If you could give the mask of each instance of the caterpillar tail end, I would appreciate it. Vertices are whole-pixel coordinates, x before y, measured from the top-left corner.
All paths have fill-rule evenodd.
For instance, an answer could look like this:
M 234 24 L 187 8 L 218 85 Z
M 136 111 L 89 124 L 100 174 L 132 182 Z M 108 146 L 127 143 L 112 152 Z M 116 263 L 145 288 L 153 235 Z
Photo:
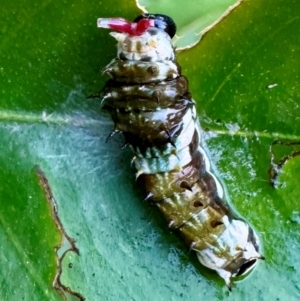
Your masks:
M 230 222 L 223 220 L 226 226 L 226 230 L 222 233 L 218 239 L 210 244 L 205 249 L 199 250 L 196 245 L 192 250 L 196 251 L 199 261 L 205 266 L 216 271 L 222 279 L 223 278 L 229 290 L 231 290 L 232 284 L 232 278 L 248 274 L 257 264 L 259 260 L 265 259 L 259 252 L 259 240 L 253 229 L 246 223 L 240 220 L 233 220 Z M 223 255 L 225 251 L 226 256 Z
M 228 288 L 230 292 L 232 288 L 232 278 L 244 275 L 251 271 L 257 264 L 259 259 L 264 259 L 264 257 L 258 253 L 256 252 L 251 255 L 251 258 L 247 259 L 244 257 L 239 258 L 231 262 L 227 263 L 221 267 L 217 267 L 217 265 L 215 268 L 211 267 L 210 268 L 214 269 L 218 274 L 225 282 L 225 283 Z M 197 256 L 200 262 L 203 263 L 201 255 L 197 252 Z

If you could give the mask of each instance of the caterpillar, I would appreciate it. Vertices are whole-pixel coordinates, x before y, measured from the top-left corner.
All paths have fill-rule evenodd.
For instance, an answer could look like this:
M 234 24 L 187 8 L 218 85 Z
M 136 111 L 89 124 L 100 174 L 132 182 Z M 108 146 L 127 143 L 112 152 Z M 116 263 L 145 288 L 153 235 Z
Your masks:
M 109 34 L 117 40 L 117 57 L 102 70 L 111 77 L 102 90 L 94 97 L 100 97 L 103 109 L 108 110 L 115 125 L 110 137 L 116 133 L 121 132 L 134 154 L 133 161 L 137 170 L 136 177 L 144 184 L 147 199 L 157 206 L 165 217 L 169 227 L 179 234 L 191 250 L 195 251 L 200 262 L 205 266 L 217 272 L 224 280 L 230 290 L 232 278 L 245 274 L 255 266 L 258 260 L 264 258 L 259 253 L 259 239 L 253 228 L 244 220 L 236 215 L 225 200 L 222 186 L 210 170 L 210 162 L 201 144 L 201 130 L 195 108 L 195 104 L 188 89 L 188 81 L 181 73 L 180 67 L 176 60 L 174 48 L 171 41 L 176 31 L 176 25 L 170 17 L 160 14 L 144 14 L 139 16 L 132 22 L 119 18 L 98 18 L 97 27 L 115 30 Z

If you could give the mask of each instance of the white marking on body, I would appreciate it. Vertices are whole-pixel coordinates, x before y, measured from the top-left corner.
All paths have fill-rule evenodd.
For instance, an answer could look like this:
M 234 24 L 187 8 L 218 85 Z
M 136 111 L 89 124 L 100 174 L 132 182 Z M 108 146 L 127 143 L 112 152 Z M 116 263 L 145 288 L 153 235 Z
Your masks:
M 153 61 L 174 60 L 175 58 L 174 50 L 169 35 L 164 31 L 154 27 L 149 29 L 152 33 L 150 34 L 147 30 L 144 34 L 137 36 L 133 36 L 126 33 L 111 32 L 110 35 L 114 37 L 118 42 L 118 57 L 121 53 L 128 60 L 143 61 L 141 60 L 146 59 Z M 154 35 L 154 31 L 157 33 Z

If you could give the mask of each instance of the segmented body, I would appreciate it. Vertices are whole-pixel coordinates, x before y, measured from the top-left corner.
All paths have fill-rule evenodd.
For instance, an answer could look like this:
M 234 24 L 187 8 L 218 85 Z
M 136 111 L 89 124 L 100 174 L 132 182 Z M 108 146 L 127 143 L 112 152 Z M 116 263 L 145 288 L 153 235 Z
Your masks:
M 137 177 L 144 184 L 148 200 L 152 201 L 164 215 L 169 226 L 181 235 L 189 247 L 196 252 L 199 259 L 202 264 L 217 271 L 230 288 L 231 277 L 242 274 L 249 268 L 254 266 L 256 259 L 261 258 L 258 252 L 258 239 L 254 231 L 247 222 L 236 217 L 224 199 L 223 190 L 218 180 L 210 171 L 209 161 L 201 145 L 201 134 L 194 103 L 188 90 L 188 80 L 181 74 L 180 67 L 175 60 L 175 56 L 170 37 L 164 30 L 156 27 L 151 27 L 142 34 L 136 35 L 125 33 L 110 33 L 118 40 L 118 58 L 113 60 L 104 70 L 111 78 L 101 92 L 103 107 L 109 111 L 115 124 L 115 131 L 122 132 L 126 141 L 131 147 L 134 153 L 134 161 L 137 171 Z

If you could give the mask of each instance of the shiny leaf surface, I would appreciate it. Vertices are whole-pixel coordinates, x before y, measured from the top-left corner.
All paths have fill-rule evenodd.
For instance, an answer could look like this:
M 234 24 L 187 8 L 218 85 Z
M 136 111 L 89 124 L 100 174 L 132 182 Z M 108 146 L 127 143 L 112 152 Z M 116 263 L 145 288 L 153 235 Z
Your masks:
M 51 216 L 51 211 L 33 168 L 38 164 L 47 177 L 58 207 L 59 216 L 66 232 L 75 239 L 80 255 L 67 251 L 62 263 L 62 283 L 89 300 L 215 300 L 299 300 L 299 252 L 300 248 L 299 225 L 299 155 L 284 163 L 278 178 L 279 185 L 275 188 L 271 186 L 268 172 L 271 162 L 272 152 L 276 153 L 276 161 L 300 148 L 269 149 L 275 140 L 300 142 L 299 97 L 299 30 L 298 1 L 263 1 L 253 0 L 244 2 L 205 36 L 199 45 L 188 51 L 180 53 L 178 58 L 184 73 L 189 79 L 191 91 L 197 102 L 197 106 L 211 159 L 227 188 L 232 206 L 255 226 L 262 240 L 266 259 L 244 280 L 240 279 L 230 293 L 215 273 L 202 267 L 176 236 L 168 230 L 165 222 L 154 207 L 142 201 L 144 196 L 142 190 L 135 184 L 134 171 L 130 166 L 131 154 L 129 150 L 121 150 L 122 140 L 117 138 L 106 144 L 105 140 L 113 126 L 109 117 L 102 112 L 99 103 L 85 98 L 100 89 L 106 80 L 99 72 L 115 55 L 115 43 L 106 30 L 96 29 L 96 18 L 101 17 L 124 17 L 131 20 L 140 13 L 133 2 L 113 1 L 103 3 L 78 1 L 57 3 L 48 0 L 39 5 L 28 0 L 19 2 L 4 0 L 1 11 L 0 86 L 0 203 L 1 279 L 0 300 L 61 300 L 51 286 L 56 272 L 55 246 L 59 244 L 61 236 Z

